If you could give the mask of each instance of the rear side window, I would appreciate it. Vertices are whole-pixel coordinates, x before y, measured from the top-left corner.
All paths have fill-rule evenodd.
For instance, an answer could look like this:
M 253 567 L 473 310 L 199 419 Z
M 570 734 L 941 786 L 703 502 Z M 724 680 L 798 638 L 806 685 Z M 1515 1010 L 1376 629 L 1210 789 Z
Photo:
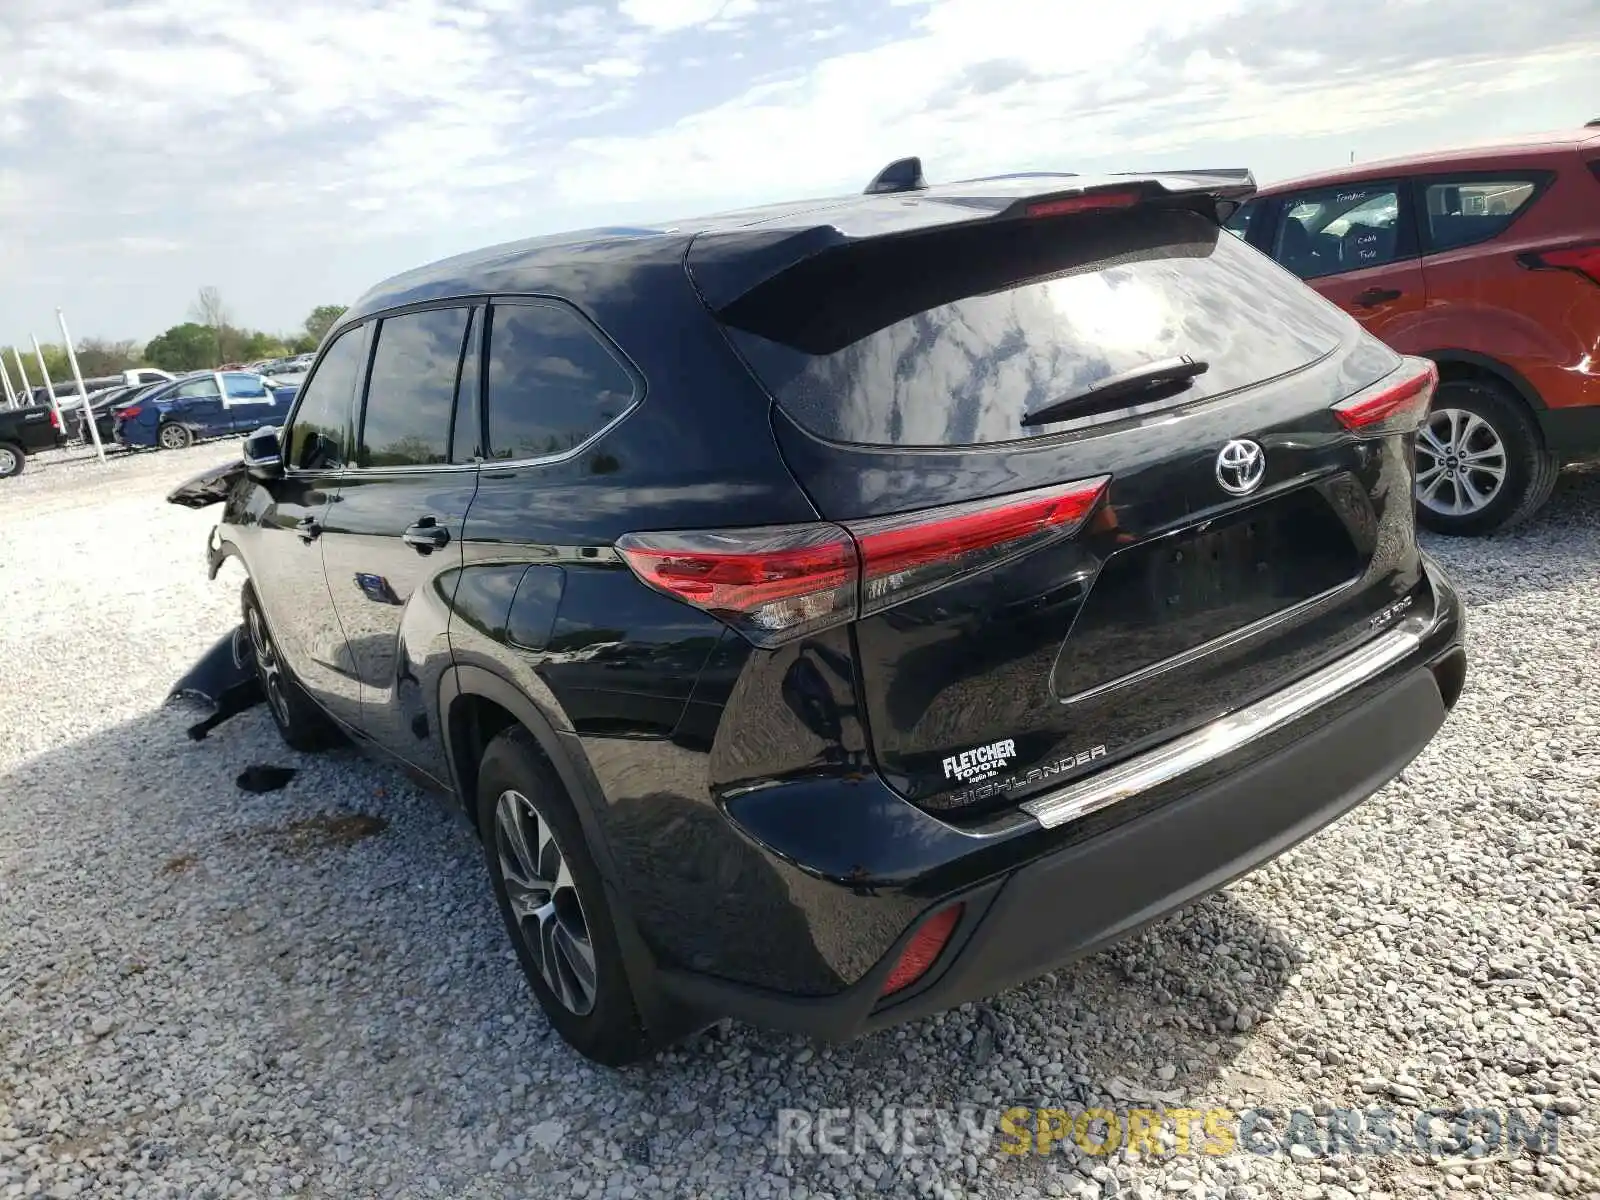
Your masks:
M 1274 241 L 1273 258 L 1304 280 L 1389 264 L 1415 255 L 1414 238 L 1408 237 L 1400 219 L 1400 189 L 1397 185 L 1347 184 L 1285 198 L 1283 205 L 1283 218 Z
M 1508 226 L 1516 215 L 1532 201 L 1539 188 L 1539 180 L 1509 177 L 1501 179 L 1438 180 L 1425 183 L 1422 194 L 1431 251 L 1441 251 L 1465 246 L 1492 239 Z
M 449 461 L 449 443 L 458 372 L 470 314 L 467 308 L 431 309 L 384 319 L 379 325 L 366 396 L 358 465 L 364 467 L 389 467 L 443 464 Z
M 620 416 L 632 403 L 636 393 L 635 379 L 585 319 L 567 307 L 550 303 L 496 305 L 490 326 L 487 382 L 489 459 L 514 460 L 555 456 L 579 447 Z
M 1242 240 L 1248 241 L 1252 222 L 1264 207 L 1264 200 L 1252 200 L 1240 206 L 1227 221 L 1224 227 L 1229 232 L 1234 234 Z
M 214 397 L 218 395 L 217 387 L 213 378 L 207 377 L 202 379 L 192 380 L 179 385 L 173 394 L 177 398 L 188 399 Z
M 1030 428 L 1020 423 L 1029 413 L 1082 393 L 1109 377 L 1184 354 L 1210 365 L 1179 398 L 1120 410 L 1118 417 L 1250 386 L 1301 367 L 1331 352 L 1354 328 L 1348 317 L 1206 217 L 1183 210 L 1148 210 L 1050 221 L 1004 221 L 916 236 L 877 239 L 807 260 L 749 293 L 719 314 L 746 361 L 785 412 L 812 433 L 838 442 L 904 446 L 954 446 L 1021 440 L 1112 418 L 1088 415 Z
M 356 384 L 364 364 L 365 328 L 357 327 L 344 332 L 330 347 L 304 386 L 289 435 L 289 466 L 309 470 L 336 469 L 345 464 L 350 408 Z

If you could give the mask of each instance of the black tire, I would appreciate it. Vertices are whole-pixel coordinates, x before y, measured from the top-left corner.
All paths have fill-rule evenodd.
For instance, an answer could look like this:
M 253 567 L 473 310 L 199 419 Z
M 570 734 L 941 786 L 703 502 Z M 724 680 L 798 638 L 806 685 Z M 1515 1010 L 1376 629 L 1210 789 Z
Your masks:
M 10 442 L 0 442 L 0 478 L 10 478 L 21 474 L 26 464 L 26 455 L 21 446 Z
M 1484 536 L 1510 529 L 1534 514 L 1549 500 L 1560 466 L 1548 452 L 1529 407 L 1497 382 L 1483 378 L 1444 381 L 1436 392 L 1428 421 L 1417 437 L 1417 518 L 1420 525 L 1437 533 L 1454 536 Z M 1497 484 L 1493 472 L 1502 472 Z
M 241 590 L 241 611 L 257 675 L 267 702 L 267 707 L 283 741 L 293 750 L 312 753 L 337 745 L 344 740 L 338 726 L 309 698 L 282 661 L 251 583 L 247 581 Z
M 194 444 L 194 433 L 187 426 L 174 422 L 162 423 L 158 431 L 157 444 L 159 448 L 171 450 L 186 449 Z
M 619 1067 L 637 1061 L 655 1049 L 639 1018 L 603 884 L 569 797 L 530 733 L 515 725 L 496 736 L 485 750 L 478 776 L 477 815 L 487 865 L 501 914 L 525 975 L 551 1026 L 579 1054 L 604 1066 Z M 503 804 L 520 812 L 524 820 L 534 814 L 552 838 L 531 852 L 539 868 L 529 873 L 518 867 L 512 839 L 500 816 Z M 587 978 L 593 983 L 587 1009 L 577 994 L 584 987 L 583 954 L 572 952 L 583 945 L 593 961 Z M 529 888 L 524 881 L 540 879 L 540 871 L 557 885 L 548 889 Z M 536 906 L 536 911 L 520 918 L 511 898 L 514 888 L 524 907 Z M 553 964 L 548 981 L 541 959 Z M 538 839 L 523 836 L 524 847 Z

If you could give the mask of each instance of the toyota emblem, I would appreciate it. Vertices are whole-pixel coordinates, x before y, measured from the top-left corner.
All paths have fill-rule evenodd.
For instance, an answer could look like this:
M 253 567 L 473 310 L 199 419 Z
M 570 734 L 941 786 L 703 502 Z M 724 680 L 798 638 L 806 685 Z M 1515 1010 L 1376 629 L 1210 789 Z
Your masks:
M 1242 496 L 1252 493 L 1260 486 L 1265 474 L 1266 463 L 1264 450 L 1255 442 L 1243 439 L 1234 439 L 1225 444 L 1218 454 L 1215 465 L 1215 476 L 1220 486 L 1231 495 Z

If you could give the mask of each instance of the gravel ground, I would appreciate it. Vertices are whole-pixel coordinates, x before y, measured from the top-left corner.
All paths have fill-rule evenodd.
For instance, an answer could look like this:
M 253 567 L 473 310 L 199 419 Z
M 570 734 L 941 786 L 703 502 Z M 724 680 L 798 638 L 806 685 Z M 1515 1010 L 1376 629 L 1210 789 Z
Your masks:
M 1600 1196 L 1600 735 L 1600 475 L 1568 477 L 1539 521 L 1505 540 L 1433 546 L 1470 601 L 1471 678 L 1456 714 L 1420 760 L 1376 799 L 1277 863 L 1125 945 L 992 1001 L 835 1049 L 725 1024 L 622 1074 L 588 1066 L 550 1034 L 516 968 L 471 837 L 395 773 L 347 754 L 303 759 L 283 749 L 260 708 L 193 744 L 182 733 L 194 712 L 160 707 L 168 685 L 236 616 L 237 576 L 206 582 L 201 549 L 213 517 L 160 503 L 168 487 L 233 452 L 214 443 L 185 452 L 124 455 L 104 469 L 71 454 L 44 455 L 0 489 L 6 535 L 0 567 L 0 1195 L 842 1196 L 1411 1197 L 1477 1190 L 1489 1195 Z M 980 1140 L 921 1154 L 778 1152 L 780 1109 L 907 1107 L 1122 1106 L 1145 1099 L 1202 1108 L 1281 1110 L 1392 1106 L 1403 1131 L 1400 1151 L 1387 1156 L 1318 1153 L 1309 1140 L 1289 1154 L 1010 1155 Z M 1410 1124 L 1428 1106 L 1561 1113 L 1553 1154 L 1411 1149 Z M 232 781 L 253 762 L 299 767 L 286 790 L 251 796 Z

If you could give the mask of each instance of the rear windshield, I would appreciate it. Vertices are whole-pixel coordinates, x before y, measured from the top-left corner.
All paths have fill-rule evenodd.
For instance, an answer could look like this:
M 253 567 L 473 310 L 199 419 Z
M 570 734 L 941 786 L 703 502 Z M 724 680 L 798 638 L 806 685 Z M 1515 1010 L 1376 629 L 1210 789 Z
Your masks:
M 719 314 L 738 350 L 784 410 L 809 431 L 835 441 L 876 445 L 943 446 L 1002 442 L 1039 436 L 1219 394 L 1281 376 L 1327 355 L 1355 330 L 1351 319 L 1256 251 L 1196 212 L 1148 209 L 1133 213 L 1017 221 L 870 241 L 809 260 L 758 287 Z M 1029 428 L 1020 423 L 1028 413 L 1084 392 L 1106 378 L 1184 354 L 1210 366 L 1188 389 L 1153 402 Z

